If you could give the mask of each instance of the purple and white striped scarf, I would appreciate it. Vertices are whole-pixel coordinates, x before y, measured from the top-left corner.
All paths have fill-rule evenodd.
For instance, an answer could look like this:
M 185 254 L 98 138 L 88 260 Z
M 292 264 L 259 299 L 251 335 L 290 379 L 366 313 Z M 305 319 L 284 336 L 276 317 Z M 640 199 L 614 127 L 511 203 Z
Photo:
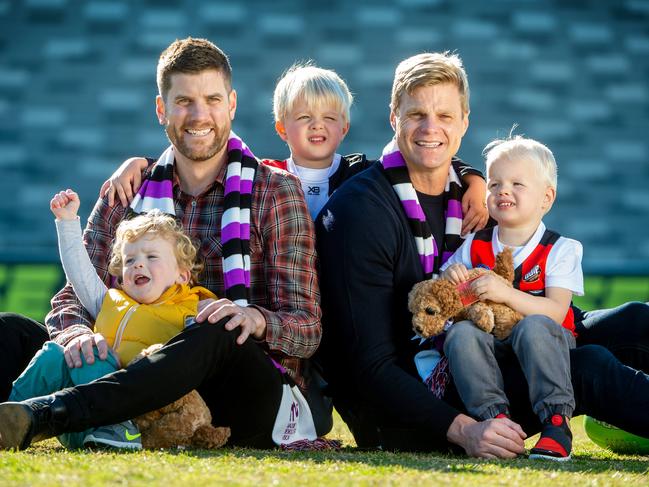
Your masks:
M 432 234 L 424 213 L 418 199 L 416 191 L 411 182 L 406 163 L 398 148 L 396 139 L 393 139 L 384 149 L 380 160 L 383 168 L 402 204 L 410 225 L 424 273 L 426 279 L 430 278 L 435 270 L 435 262 L 441 250 L 441 258 L 437 265 L 439 266 L 445 262 L 462 243 L 461 231 L 462 223 L 462 184 L 452 165 L 449 166 L 449 172 L 445 188 L 445 232 L 444 247 L 440 249 Z
M 244 306 L 248 305 L 250 282 L 250 214 L 253 184 L 258 163 L 257 159 L 245 144 L 235 133 L 231 131 L 227 144 L 227 164 L 224 197 L 224 210 L 221 223 L 221 241 L 223 249 L 223 261 L 224 283 L 226 297 L 238 305 Z M 173 198 L 173 167 L 175 159 L 173 146 L 169 146 L 162 154 L 154 166 L 149 178 L 144 181 L 130 206 L 131 210 L 136 213 L 143 213 L 153 209 L 158 209 L 168 214 L 176 216 Z
M 384 149 L 380 161 L 390 181 L 402 204 L 413 234 L 426 279 L 431 278 L 435 269 L 435 261 L 440 252 L 438 246 L 433 237 L 425 215 L 418 200 L 416 192 L 411 182 L 405 161 L 397 146 L 397 142 L 394 138 Z M 462 243 L 461 231 L 462 223 L 462 184 L 451 164 L 445 187 L 445 198 L 446 203 L 445 218 L 445 233 L 444 246 L 438 266 L 442 265 Z M 443 356 L 424 383 L 437 398 L 443 398 L 450 376 L 447 358 Z

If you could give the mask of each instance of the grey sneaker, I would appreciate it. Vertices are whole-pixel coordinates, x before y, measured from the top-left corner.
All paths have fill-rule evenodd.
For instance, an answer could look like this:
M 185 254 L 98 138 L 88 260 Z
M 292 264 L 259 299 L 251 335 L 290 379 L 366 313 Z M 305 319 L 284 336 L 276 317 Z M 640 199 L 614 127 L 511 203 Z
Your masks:
M 121 423 L 100 427 L 95 429 L 85 436 L 83 443 L 85 447 L 96 448 L 113 448 L 138 450 L 142 449 L 141 434 L 135 424 L 130 420 Z

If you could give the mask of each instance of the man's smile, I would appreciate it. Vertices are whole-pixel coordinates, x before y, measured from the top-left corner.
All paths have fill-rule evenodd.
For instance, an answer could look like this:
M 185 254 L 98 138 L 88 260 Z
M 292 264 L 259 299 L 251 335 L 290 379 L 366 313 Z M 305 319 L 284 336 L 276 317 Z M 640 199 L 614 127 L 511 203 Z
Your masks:
M 205 129 L 186 129 L 185 132 L 194 137 L 202 137 L 207 135 L 211 133 L 213 130 L 212 128 L 207 128 Z

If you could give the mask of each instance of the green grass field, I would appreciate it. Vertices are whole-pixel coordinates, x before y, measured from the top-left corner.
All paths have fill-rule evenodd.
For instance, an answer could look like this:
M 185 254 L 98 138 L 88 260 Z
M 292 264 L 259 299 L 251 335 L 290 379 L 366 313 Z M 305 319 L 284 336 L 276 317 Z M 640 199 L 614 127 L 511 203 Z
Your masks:
M 337 417 L 335 429 L 329 436 L 343 439 L 345 448 L 338 452 L 295 453 L 227 448 L 214 451 L 150 451 L 134 453 L 110 453 L 85 451 L 71 452 L 62 449 L 55 440 L 48 440 L 22 452 L 0 452 L 0 485 L 83 485 L 87 487 L 99 485 L 163 485 L 167 486 L 224 484 L 241 485 L 418 485 L 422 484 L 467 485 L 517 485 L 550 487 L 555 485 L 646 486 L 649 480 L 649 457 L 616 455 L 599 448 L 584 436 L 580 417 L 572 421 L 575 438 L 572 461 L 564 464 L 519 459 L 508 461 L 486 461 L 443 455 L 355 451 L 352 436 Z
M 221 484 L 244 485 L 411 485 L 440 483 L 446 485 L 517 485 L 551 487 L 558 485 L 628 486 L 649 484 L 649 456 L 622 456 L 600 449 L 586 437 L 579 417 L 573 420 L 574 443 L 573 461 L 560 464 L 519 459 L 510 461 L 486 461 L 441 455 L 356 451 L 352 437 L 340 418 L 336 417 L 334 429 L 329 437 L 343 439 L 344 449 L 338 452 L 295 453 L 224 448 L 216 451 L 151 451 L 135 453 L 113 453 L 82 451 L 72 452 L 62 449 L 56 440 L 48 440 L 22 452 L 0 452 L 0 486 L 36 485 L 40 486 L 81 484 L 87 487 L 98 485 L 200 485 Z M 49 298 L 62 284 L 62 274 L 56 265 L 0 266 L 0 310 L 19 312 L 41 320 L 49 308 Z M 593 276 L 586 279 L 586 297 L 576 299 L 576 303 L 586 309 L 614 306 L 630 300 L 649 301 L 649 278 L 626 277 L 608 278 Z M 529 448 L 534 443 L 533 438 L 528 441 Z

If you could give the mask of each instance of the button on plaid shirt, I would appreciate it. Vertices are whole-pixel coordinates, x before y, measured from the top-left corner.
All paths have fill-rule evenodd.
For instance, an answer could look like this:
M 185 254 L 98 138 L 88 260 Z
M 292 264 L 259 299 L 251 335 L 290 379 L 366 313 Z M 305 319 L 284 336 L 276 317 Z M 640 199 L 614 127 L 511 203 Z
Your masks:
M 295 177 L 260 164 L 256 176 L 252 197 L 251 220 L 251 295 L 250 304 L 256 307 L 266 318 L 267 328 L 264 346 L 272 357 L 283 365 L 300 386 L 305 386 L 302 374 L 303 359 L 311 356 L 315 351 L 321 338 L 319 295 L 318 283 L 315 269 L 316 259 L 313 224 L 306 206 L 299 182 Z M 174 199 L 176 215 L 189 235 L 201 243 L 200 248 L 205 264 L 200 283 L 220 297 L 225 296 L 222 267 L 222 248 L 220 238 L 225 176 L 224 164 L 214 183 L 201 195 L 194 197 L 182 192 L 176 179 L 174 186 Z M 111 276 L 107 273 L 110 249 L 117 226 L 126 212 L 118 203 L 110 208 L 105 197 L 96 203 L 84 232 L 84 243 L 99 276 L 110 286 Z M 63 345 L 80 334 L 88 334 L 93 326 L 93 319 L 83 307 L 69 283 L 51 300 L 52 308 L 45 321 L 53 340 Z

